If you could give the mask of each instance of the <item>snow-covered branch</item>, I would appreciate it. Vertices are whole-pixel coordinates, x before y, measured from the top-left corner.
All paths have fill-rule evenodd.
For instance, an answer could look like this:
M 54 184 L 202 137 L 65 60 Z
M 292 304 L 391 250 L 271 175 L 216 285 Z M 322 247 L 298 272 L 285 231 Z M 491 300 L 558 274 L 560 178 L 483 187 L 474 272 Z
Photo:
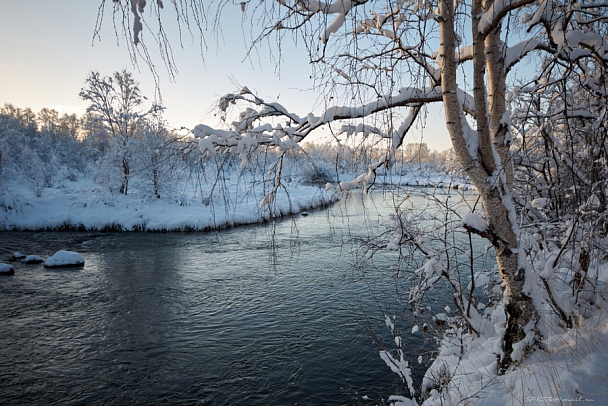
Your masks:
M 442 91 L 440 87 L 432 88 L 402 88 L 397 93 L 360 106 L 334 106 L 327 109 L 318 117 L 311 113 L 304 118 L 288 111 L 285 107 L 278 103 L 269 103 L 252 94 L 247 88 L 236 94 L 230 94 L 223 97 L 218 105 L 223 114 L 231 105 L 235 105 L 239 102 L 245 102 L 254 107 L 247 107 L 239 114 L 238 119 L 232 122 L 229 130 L 214 129 L 206 125 L 200 124 L 193 129 L 194 136 L 200 138 L 199 142 L 202 150 L 213 154 L 215 147 L 237 147 L 240 153 L 246 144 L 248 150 L 258 145 L 276 146 L 283 150 L 292 149 L 312 132 L 324 125 L 341 120 L 362 118 L 398 107 L 419 106 L 428 103 L 441 101 Z M 394 141 L 401 140 L 406 132 L 411 127 L 413 120 L 406 119 L 395 135 L 391 135 Z M 473 111 L 471 98 L 463 92 L 462 93 L 466 111 Z M 286 124 L 272 124 L 266 121 L 282 117 L 286 119 Z M 370 130 L 360 127 L 361 131 Z
M 521 8 L 529 4 L 533 4 L 536 0 L 496 0 L 490 3 L 490 7 L 482 14 L 478 28 L 479 32 L 485 37 L 502 22 L 505 16 L 510 12 Z
M 529 38 L 511 46 L 506 49 L 505 58 L 505 67 L 506 71 L 509 71 L 527 55 L 532 52 L 536 50 L 541 50 L 550 51 L 545 42 L 542 41 L 536 38 Z

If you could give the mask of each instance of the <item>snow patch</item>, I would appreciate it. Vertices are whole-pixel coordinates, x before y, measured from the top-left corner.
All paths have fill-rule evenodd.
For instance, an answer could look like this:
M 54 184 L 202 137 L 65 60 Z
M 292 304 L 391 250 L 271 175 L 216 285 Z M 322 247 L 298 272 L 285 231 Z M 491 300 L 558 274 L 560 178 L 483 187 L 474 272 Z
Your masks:
M 462 217 L 463 226 L 473 229 L 479 232 L 485 232 L 489 230 L 489 226 L 487 222 L 483 219 L 476 213 L 467 213 Z

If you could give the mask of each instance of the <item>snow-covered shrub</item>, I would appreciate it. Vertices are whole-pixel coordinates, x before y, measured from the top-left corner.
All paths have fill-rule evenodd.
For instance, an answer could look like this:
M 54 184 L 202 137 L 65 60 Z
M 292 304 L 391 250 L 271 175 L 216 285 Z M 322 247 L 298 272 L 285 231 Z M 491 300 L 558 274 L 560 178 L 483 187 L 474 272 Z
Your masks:
M 7 177 L 8 168 L 6 168 L 8 165 L 8 159 L 7 155 L 8 151 L 8 143 L 0 136 L 0 192 L 2 192 L 6 186 L 6 182 L 5 180 L 8 176 Z
M 37 197 L 41 197 L 44 189 L 47 185 L 47 177 L 45 173 L 45 166 L 41 161 L 37 153 L 28 148 L 26 148 L 22 153 L 20 157 L 21 161 L 19 165 L 21 177 L 35 193 Z
M 28 141 L 28 134 L 30 134 L 32 129 L 22 117 L 25 113 L 11 105 L 6 105 L 0 109 L 0 172 L 1 174 L 0 187 L 6 187 L 8 179 L 12 179 L 23 178 L 20 173 L 23 165 L 28 163 L 26 155 L 30 152 L 30 144 Z
M 133 142 L 133 172 L 134 180 L 143 194 L 158 198 L 174 195 L 181 176 L 184 172 L 182 162 L 180 162 L 182 154 L 180 140 L 177 136 L 169 133 L 159 116 L 152 120 L 148 120 Z
M 605 238 L 608 233 L 608 151 L 606 133 L 606 115 L 607 99 L 603 90 L 598 92 L 594 79 L 588 78 L 590 71 L 579 71 L 577 67 L 571 67 L 569 81 L 555 80 L 544 87 L 542 92 L 531 92 L 532 85 L 516 88 L 512 95 L 513 115 L 512 124 L 516 135 L 514 157 L 516 171 L 515 198 L 523 218 L 530 224 L 524 236 L 528 243 L 527 252 L 532 260 L 545 256 L 539 272 L 547 300 L 552 301 L 555 312 L 570 326 L 579 315 L 590 315 L 589 309 L 597 303 L 595 299 L 597 282 L 592 272 L 604 258 L 607 248 Z M 569 305 L 562 308 L 557 299 L 559 288 L 553 274 L 564 267 L 569 269 L 569 280 L 575 309 L 571 311 Z
M 302 165 L 299 172 L 301 181 L 305 182 L 312 183 L 324 184 L 335 180 L 335 175 L 336 171 L 335 168 L 324 162 L 318 162 L 310 161 Z
M 95 167 L 94 178 L 95 182 L 99 185 L 102 186 L 112 194 L 119 193 L 123 184 L 124 177 L 121 169 L 120 156 L 113 153 L 107 153 L 98 160 Z

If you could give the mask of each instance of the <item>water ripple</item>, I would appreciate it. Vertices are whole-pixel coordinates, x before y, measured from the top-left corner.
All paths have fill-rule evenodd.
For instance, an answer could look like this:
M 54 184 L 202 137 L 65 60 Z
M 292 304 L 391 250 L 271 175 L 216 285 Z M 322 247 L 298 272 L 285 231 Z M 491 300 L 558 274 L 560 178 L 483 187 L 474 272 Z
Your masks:
M 3 307 L 0 317 L 0 376 L 2 401 L 10 405 L 202 404 L 208 405 L 325 404 L 350 404 L 355 392 L 377 399 L 390 394 L 396 377 L 379 359 L 377 350 L 363 328 L 362 305 L 382 333 L 382 320 L 366 282 L 347 277 L 353 272 L 338 224 L 329 224 L 326 213 L 319 211 L 294 223 L 286 220 L 273 226 L 251 227 L 201 234 L 0 233 L 0 256 L 6 257 L 15 251 L 48 256 L 61 248 L 81 252 L 87 261 L 84 269 L 52 271 L 16 263 L 16 275 L 0 279 L 0 295 Z M 392 287 L 390 281 L 377 280 L 378 286 Z M 359 232 L 365 234 L 369 231 L 364 225 Z

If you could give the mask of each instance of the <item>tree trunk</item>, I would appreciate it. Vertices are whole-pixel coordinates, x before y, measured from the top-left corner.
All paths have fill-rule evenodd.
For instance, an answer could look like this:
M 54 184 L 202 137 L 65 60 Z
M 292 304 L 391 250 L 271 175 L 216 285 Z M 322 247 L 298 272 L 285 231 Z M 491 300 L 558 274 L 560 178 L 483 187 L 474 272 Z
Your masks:
M 481 197 L 489 226 L 489 230 L 480 234 L 489 240 L 495 248 L 497 265 L 503 285 L 507 323 L 503 341 L 503 352 L 499 361 L 499 372 L 503 373 L 512 363 L 513 345 L 525 337 L 524 327 L 533 319 L 537 320 L 538 316 L 531 299 L 524 292 L 525 270 L 519 267 L 518 258 L 518 231 L 515 214 L 510 192 L 511 175 L 507 176 L 502 165 L 509 153 L 505 140 L 506 128 L 502 122 L 502 117 L 507 108 L 504 102 L 505 77 L 504 70 L 500 73 L 502 58 L 496 55 L 488 57 L 483 63 L 483 56 L 488 53 L 485 48 L 485 41 L 476 40 L 474 44 L 474 64 L 478 65 L 474 71 L 474 93 L 476 110 L 477 132 L 472 131 L 468 126 L 458 94 L 455 26 L 454 21 L 454 3 L 449 0 L 440 0 L 440 34 L 441 46 L 443 99 L 447 126 L 455 151 L 468 175 L 476 187 Z M 479 136 L 479 148 L 475 151 L 470 150 L 471 137 Z M 484 64 L 487 70 L 490 83 L 486 86 L 484 80 Z M 491 152 L 491 148 L 503 143 L 500 151 Z M 472 32 L 476 35 L 477 29 L 475 24 Z M 488 99 L 489 112 L 485 108 Z
M 130 166 L 128 161 L 126 157 L 123 157 L 122 164 L 123 174 L 123 178 L 120 190 L 120 194 L 121 193 L 125 195 L 128 195 L 129 178 L 130 174 Z

